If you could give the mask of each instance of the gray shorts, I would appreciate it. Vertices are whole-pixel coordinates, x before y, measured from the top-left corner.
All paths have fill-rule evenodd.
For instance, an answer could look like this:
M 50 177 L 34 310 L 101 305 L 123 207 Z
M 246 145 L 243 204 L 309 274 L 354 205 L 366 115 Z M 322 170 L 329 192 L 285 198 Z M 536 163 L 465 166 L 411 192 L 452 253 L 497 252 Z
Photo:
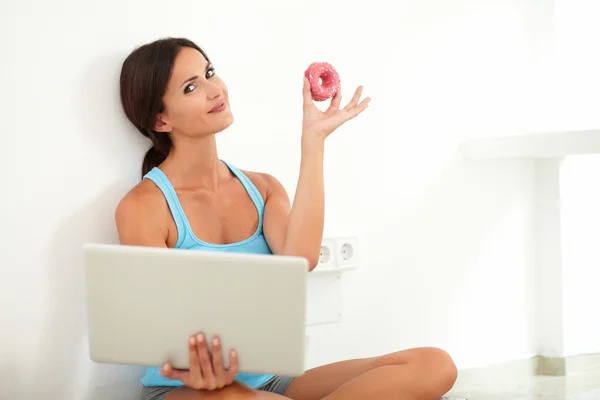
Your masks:
M 283 396 L 288 387 L 292 381 L 294 377 L 280 376 L 276 376 L 257 388 L 255 390 L 278 394 Z M 141 393 L 139 400 L 164 400 L 164 399 L 168 393 L 178 388 L 177 387 L 157 386 L 155 387 L 143 387 Z

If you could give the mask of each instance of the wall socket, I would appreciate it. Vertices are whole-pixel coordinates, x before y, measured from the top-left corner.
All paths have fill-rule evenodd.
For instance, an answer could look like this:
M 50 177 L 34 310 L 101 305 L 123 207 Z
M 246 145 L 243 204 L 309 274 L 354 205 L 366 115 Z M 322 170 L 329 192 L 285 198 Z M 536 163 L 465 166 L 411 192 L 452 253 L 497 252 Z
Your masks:
M 358 263 L 358 240 L 354 237 L 348 237 L 344 238 L 335 238 L 337 254 L 337 266 L 356 266 Z
M 334 239 L 324 238 L 321 245 L 320 252 L 318 268 L 334 268 L 337 264 L 337 255 L 336 243 Z
M 345 237 L 343 238 L 324 238 L 322 241 L 320 252 L 318 268 L 322 269 L 339 267 L 342 266 L 358 266 L 358 240 L 354 237 Z

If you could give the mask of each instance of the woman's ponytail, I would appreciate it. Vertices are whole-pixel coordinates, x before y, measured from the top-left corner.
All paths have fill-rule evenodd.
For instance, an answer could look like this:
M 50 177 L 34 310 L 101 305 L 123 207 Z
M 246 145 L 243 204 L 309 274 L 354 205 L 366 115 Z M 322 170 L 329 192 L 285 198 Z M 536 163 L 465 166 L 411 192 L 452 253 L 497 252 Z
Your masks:
M 165 161 L 171 150 L 172 146 L 172 142 L 167 133 L 154 133 L 150 135 L 153 145 L 146 153 L 142 165 L 142 178 L 151 170 Z

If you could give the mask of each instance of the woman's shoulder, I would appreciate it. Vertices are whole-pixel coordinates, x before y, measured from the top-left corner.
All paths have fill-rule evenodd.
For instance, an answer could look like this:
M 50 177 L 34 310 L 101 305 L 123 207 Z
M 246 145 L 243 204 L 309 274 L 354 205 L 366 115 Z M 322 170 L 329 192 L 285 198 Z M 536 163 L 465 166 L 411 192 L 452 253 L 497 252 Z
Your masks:
M 132 188 L 122 197 L 117 206 L 115 212 L 115 216 L 117 224 L 122 225 L 131 222 L 137 224 L 143 222 L 144 224 L 148 223 L 153 224 L 164 222 L 164 218 L 169 211 L 165 198 L 160 189 L 151 181 L 144 179 Z
M 119 206 L 130 208 L 134 207 L 151 208 L 165 202 L 164 201 L 164 197 L 160 189 L 151 181 L 147 179 L 143 179 L 128 191 L 122 198 L 119 203 Z
M 268 186 L 270 177 L 270 175 L 266 173 L 262 172 L 243 170 L 241 170 L 243 173 L 245 175 L 251 180 L 254 185 L 258 187 L 259 186 L 264 187 Z
M 283 186 L 277 178 L 270 174 L 265 172 L 261 172 L 251 171 L 241 170 L 252 182 L 260 192 L 264 200 L 268 200 L 267 199 L 271 193 L 278 193 L 285 190 Z

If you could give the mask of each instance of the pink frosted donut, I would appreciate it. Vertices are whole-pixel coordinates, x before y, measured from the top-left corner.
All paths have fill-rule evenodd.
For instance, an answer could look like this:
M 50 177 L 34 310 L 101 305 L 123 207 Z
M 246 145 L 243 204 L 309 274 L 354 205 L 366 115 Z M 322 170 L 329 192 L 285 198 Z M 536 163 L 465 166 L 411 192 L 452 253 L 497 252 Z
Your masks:
M 316 101 L 323 101 L 336 95 L 340 87 L 340 79 L 338 73 L 331 64 L 324 62 L 315 62 L 310 65 L 305 72 L 305 75 L 309 81 L 310 85 L 312 99 Z

